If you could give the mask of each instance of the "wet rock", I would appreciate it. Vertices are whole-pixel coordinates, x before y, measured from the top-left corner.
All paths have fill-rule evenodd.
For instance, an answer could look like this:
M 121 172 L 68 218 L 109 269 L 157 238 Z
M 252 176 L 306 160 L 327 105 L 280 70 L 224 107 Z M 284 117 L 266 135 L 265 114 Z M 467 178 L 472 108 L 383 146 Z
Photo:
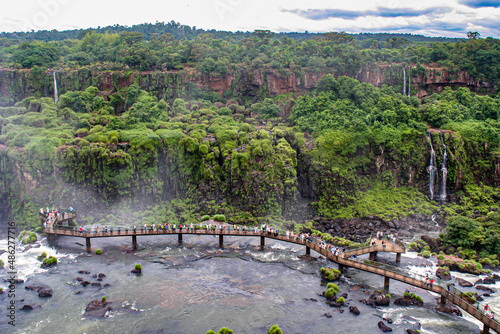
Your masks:
M 383 291 L 379 290 L 378 290 L 371 294 L 369 298 L 365 303 L 374 307 L 379 306 L 385 306 L 389 305 L 390 301 L 390 300 Z
M 348 297 L 348 294 L 346 293 L 342 293 L 339 297 L 338 295 L 339 299 L 341 297 L 343 297 L 346 301 Z
M 31 305 L 27 304 L 25 305 L 21 308 L 18 310 L 25 311 L 32 311 L 34 309 Z
M 350 312 L 356 315 L 359 315 L 360 313 L 359 309 L 355 306 L 350 306 L 349 308 L 349 312 Z
M 83 293 L 83 292 L 84 291 L 80 290 L 76 292 L 75 295 L 79 295 Z
M 101 283 L 99 282 L 93 282 L 92 281 L 91 286 L 97 287 L 101 287 Z
M 30 285 L 32 286 L 26 286 L 25 289 L 28 290 L 32 290 L 38 292 L 40 298 L 52 297 L 53 295 L 53 290 L 50 288 L 42 286 L 34 285 Z
M 423 302 L 418 300 L 414 298 L 410 298 L 400 297 L 401 298 L 397 298 L 394 302 L 395 305 L 402 306 L 414 306 L 412 305 L 419 306 L 423 306 Z
M 339 302 L 333 301 L 329 301 L 329 305 L 332 307 L 340 307 L 344 304 Z
M 83 274 L 89 274 L 92 272 L 85 270 L 81 270 L 79 271 L 78 272 L 78 273 Z
M 107 276 L 103 273 L 99 273 L 98 275 L 98 279 L 99 277 L 101 279 L 106 277 Z
M 21 279 L 16 278 L 14 281 L 14 284 L 23 284 L 25 281 Z M 3 282 L 12 283 L 12 281 L 10 280 L 8 280 L 4 278 L 3 281 Z
M 85 287 L 90 284 L 92 284 L 88 281 L 82 281 L 80 284 Z
M 98 281 L 100 282 L 104 280 L 101 278 L 97 278 L 97 282 Z
M 109 287 L 112 285 L 108 283 L 107 283 L 103 285 L 104 288 Z
M 135 269 L 131 270 L 131 273 L 136 274 L 141 274 L 142 272 L 142 270 L 138 269 Z
M 419 334 L 420 332 L 413 329 L 408 329 L 406 330 L 407 334 Z
M 332 318 L 332 314 L 330 313 L 324 313 L 323 316 L 325 316 L 327 318 Z
M 473 285 L 473 284 L 466 280 L 461 278 L 456 278 L 456 280 L 460 286 L 465 287 L 472 287 Z
M 438 268 L 436 272 L 436 276 L 443 280 L 451 280 L 451 277 L 449 269 L 443 268 Z
M 486 291 L 487 293 L 492 294 L 493 292 L 494 291 L 490 288 L 482 285 L 477 285 L 475 288 L 478 290 Z
M 305 301 L 308 301 L 317 302 L 317 299 L 313 298 L 304 298 Z
M 392 328 L 391 328 L 386 325 L 385 325 L 383 321 L 379 321 L 378 323 L 378 327 L 383 331 L 381 332 L 392 332 Z
M 499 281 L 500 281 L 500 276 L 495 274 L 493 276 L 484 278 L 485 279 L 480 279 L 474 283 L 476 284 L 474 285 L 483 284 L 494 284 Z
M 394 323 L 392 322 L 394 321 L 390 318 L 385 318 L 384 316 L 383 320 L 385 320 L 390 324 Z
M 111 303 L 107 302 L 103 302 L 100 300 L 92 300 L 87 306 L 83 315 L 84 317 L 88 318 L 92 317 L 97 318 L 103 318 L 109 310 L 113 310 L 112 309 L 109 305 Z
M 452 315 L 462 316 L 462 313 L 458 307 L 453 304 L 449 302 L 445 305 L 443 305 L 439 304 L 436 308 L 436 311 L 446 313 Z
M 82 280 L 83 282 L 83 278 L 81 277 L 76 277 L 76 280 L 81 282 Z
M 90 277 L 93 278 L 97 278 L 97 274 L 94 274 Z

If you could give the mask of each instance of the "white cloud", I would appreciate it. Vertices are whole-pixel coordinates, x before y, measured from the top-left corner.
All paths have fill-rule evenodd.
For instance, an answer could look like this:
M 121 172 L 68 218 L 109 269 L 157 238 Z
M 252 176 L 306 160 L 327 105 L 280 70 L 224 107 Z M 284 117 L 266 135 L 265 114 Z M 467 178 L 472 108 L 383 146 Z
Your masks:
M 468 29 L 476 29 L 484 36 L 500 37 L 498 30 L 493 28 L 495 20 L 500 20 L 500 8 L 472 8 L 459 3 L 459 0 L 421 0 L 417 1 L 397 0 L 313 0 L 255 0 L 251 2 L 243 0 L 145 0 L 141 1 L 133 0 L 89 0 L 85 1 L 73 0 L 26 0 L 22 1 L 10 1 L 2 6 L 0 17 L 0 31 L 40 30 L 85 28 L 118 24 L 129 26 L 135 24 L 174 20 L 183 24 L 205 29 L 230 30 L 241 30 L 268 29 L 275 31 L 301 31 L 320 32 L 341 30 L 351 32 L 374 31 L 410 32 L 428 35 L 457 36 L 463 37 Z M 320 19 L 312 19 L 300 14 L 313 10 L 317 12 L 325 11 L 325 17 Z M 335 11 L 346 14 L 344 18 L 330 17 Z

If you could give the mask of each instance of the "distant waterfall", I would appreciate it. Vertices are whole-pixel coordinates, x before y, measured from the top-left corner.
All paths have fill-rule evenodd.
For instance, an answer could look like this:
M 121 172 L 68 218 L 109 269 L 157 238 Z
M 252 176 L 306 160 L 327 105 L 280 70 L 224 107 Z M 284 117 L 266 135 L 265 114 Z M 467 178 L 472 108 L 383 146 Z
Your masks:
M 435 183 L 437 172 L 436 161 L 436 157 L 435 152 L 433 148 L 432 141 L 430 134 L 429 135 L 430 145 L 431 149 L 431 153 L 430 164 L 427 169 L 430 177 L 429 180 L 430 199 L 433 200 L 434 198 L 434 193 Z
M 57 105 L 58 99 L 58 91 L 56 75 L 56 71 L 54 70 L 53 74 L 54 82 L 54 100 Z
M 441 201 L 445 201 L 447 196 L 446 187 L 447 172 L 448 173 L 446 162 L 447 156 L 446 146 L 444 144 L 444 149 L 442 165 L 441 167 L 442 177 L 441 191 L 440 198 Z
M 408 78 L 408 97 L 410 97 L 411 91 L 411 69 L 410 67 Z
M 404 66 L 403 69 L 403 93 L 401 94 L 405 95 L 406 93 L 406 74 Z

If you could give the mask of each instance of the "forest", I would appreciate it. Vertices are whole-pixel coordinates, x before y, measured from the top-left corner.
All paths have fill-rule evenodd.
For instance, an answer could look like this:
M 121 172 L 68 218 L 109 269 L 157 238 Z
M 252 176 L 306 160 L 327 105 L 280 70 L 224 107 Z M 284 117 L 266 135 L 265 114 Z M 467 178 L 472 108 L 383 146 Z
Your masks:
M 252 225 L 265 222 L 297 228 L 311 223 L 311 217 L 346 220 L 374 215 L 388 221 L 410 216 L 439 214 L 451 223 L 442 238 L 447 242 L 482 251 L 484 256 L 500 253 L 500 217 L 498 213 L 500 196 L 500 107 L 499 84 L 500 44 L 497 39 L 434 40 L 409 36 L 350 35 L 342 32 L 298 36 L 268 32 L 230 33 L 203 31 L 175 24 L 127 29 L 94 30 L 62 33 L 52 32 L 0 36 L 0 63 L 5 71 L 23 71 L 33 81 L 43 78 L 23 99 L 2 96 L 0 111 L 0 185 L 1 215 L 28 227 L 38 226 L 38 209 L 50 205 L 77 206 L 81 223 L 128 224 L 132 221 L 149 224 L 164 221 L 179 223 L 198 221 L 202 215 L 223 215 L 232 223 Z M 265 89 L 249 98 L 244 95 L 218 94 L 205 87 L 180 87 L 178 92 L 162 98 L 135 80 L 106 91 L 90 84 L 82 89 L 69 89 L 71 76 L 58 94 L 53 90 L 61 76 L 54 71 L 105 65 L 106 70 L 132 73 L 136 71 L 160 72 L 193 71 L 201 75 L 223 76 L 240 66 L 257 70 L 319 73 L 321 77 L 314 89 L 302 94 L 289 93 L 272 96 Z M 465 87 L 447 87 L 422 99 L 401 93 L 401 86 L 382 85 L 377 87 L 354 78 L 372 64 L 410 65 L 414 76 L 427 64 L 434 64 L 449 71 L 467 71 L 472 77 L 490 84 L 494 93 L 478 94 Z M 439 166 L 447 155 L 447 176 L 444 188 L 445 198 L 430 200 L 428 168 L 432 144 Z M 303 209 L 300 200 L 308 201 L 312 212 Z M 172 90 L 170 82 L 160 84 Z

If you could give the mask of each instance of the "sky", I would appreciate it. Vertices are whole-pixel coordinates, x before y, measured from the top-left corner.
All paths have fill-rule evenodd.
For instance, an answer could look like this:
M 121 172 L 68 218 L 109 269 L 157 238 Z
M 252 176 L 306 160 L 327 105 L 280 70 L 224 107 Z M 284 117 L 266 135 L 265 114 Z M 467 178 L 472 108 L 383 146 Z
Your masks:
M 465 37 L 468 31 L 477 31 L 484 37 L 500 38 L 500 0 L 307 0 L 118 0 L 7 0 L 0 7 L 0 32 L 40 30 L 60 30 L 103 27 L 116 24 L 128 26 L 136 24 L 174 21 L 197 28 L 236 31 L 252 31 L 256 29 L 268 29 L 275 32 L 306 31 L 313 32 L 344 31 L 349 33 L 372 32 L 409 33 L 430 36 Z

